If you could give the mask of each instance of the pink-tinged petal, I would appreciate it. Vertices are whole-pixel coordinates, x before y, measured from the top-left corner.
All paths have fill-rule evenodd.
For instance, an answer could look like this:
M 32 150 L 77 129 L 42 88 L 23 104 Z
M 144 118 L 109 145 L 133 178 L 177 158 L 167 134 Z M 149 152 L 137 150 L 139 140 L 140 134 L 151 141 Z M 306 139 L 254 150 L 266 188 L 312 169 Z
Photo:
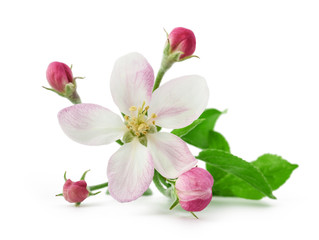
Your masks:
M 115 64 L 111 76 L 110 84 L 111 92 L 113 99 L 115 103 L 119 108 L 122 113 L 129 114 L 129 109 L 132 105 L 137 107 L 142 106 L 144 100 L 147 106 L 151 99 L 153 84 L 154 86 L 154 73 L 152 68 L 148 62 L 145 57 L 138 53 L 130 53 L 118 59 Z
M 200 192 L 205 195 L 207 193 L 206 190 L 210 190 L 210 193 L 214 182 L 214 180 L 211 174 L 206 170 L 202 168 L 196 167 L 195 167 L 181 175 L 176 182 L 175 188 L 179 190 L 178 191 L 186 193 L 191 193 L 195 195 L 201 194 Z
M 155 113 L 157 116 L 156 120 L 156 125 L 171 129 L 184 127 L 190 124 L 200 116 L 207 106 L 209 94 L 209 90 L 205 79 L 196 75 L 191 75 L 178 78 L 170 81 L 164 84 L 153 93 L 149 111 L 150 114 Z
M 108 144 L 122 137 L 126 130 L 125 126 L 122 120 L 118 115 L 107 109 L 101 106 L 93 104 L 77 104 L 70 107 L 65 108 L 59 112 L 58 117 L 60 125 L 65 134 L 73 140 L 79 143 L 89 145 L 99 145 Z
M 147 148 L 141 144 L 136 139 L 131 142 L 123 145 L 118 151 L 113 154 L 109 161 L 108 165 L 107 174 L 109 182 L 108 190 L 113 198 L 120 202 L 127 202 L 132 201 L 138 198 L 147 190 L 149 186 L 152 181 L 154 173 L 154 168 L 152 158 Z
M 147 138 L 148 140 L 147 145 L 149 149 L 153 159 L 155 169 L 163 176 L 171 179 L 176 178 L 180 175 L 194 167 L 196 165 L 197 161 L 192 154 L 184 141 L 178 137 L 170 133 L 163 132 L 159 132 L 154 134 L 148 134 Z

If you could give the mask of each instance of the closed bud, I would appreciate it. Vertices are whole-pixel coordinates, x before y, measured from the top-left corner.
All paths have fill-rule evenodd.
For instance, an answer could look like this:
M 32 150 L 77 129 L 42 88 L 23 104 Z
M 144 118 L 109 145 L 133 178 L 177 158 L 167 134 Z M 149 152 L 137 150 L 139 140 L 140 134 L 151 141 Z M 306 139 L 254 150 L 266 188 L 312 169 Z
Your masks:
M 191 55 L 194 53 L 196 46 L 196 39 L 194 34 L 191 30 L 181 27 L 173 29 L 171 33 L 167 35 L 167 39 L 165 47 L 163 52 L 163 56 L 160 69 L 158 75 L 162 78 L 166 71 L 171 68 L 172 65 L 176 62 L 180 62 L 186 60 L 190 58 L 197 57 L 196 55 Z M 159 86 L 155 85 L 157 89 L 157 87 Z
M 180 57 L 180 59 L 191 56 L 194 52 L 196 48 L 196 39 L 194 34 L 191 30 L 184 28 L 180 27 L 176 27 L 178 28 L 173 29 L 171 33 L 169 34 L 168 38 L 170 46 L 170 51 L 171 53 L 176 52 L 182 52 L 182 54 Z
M 81 180 L 76 182 L 74 182 L 69 179 L 65 182 L 65 183 L 63 187 L 63 196 L 65 199 L 67 201 L 71 203 L 80 203 L 86 199 L 89 195 L 89 191 L 87 189 L 87 184 L 85 180 Z
M 83 77 L 76 77 L 74 78 L 70 67 L 63 63 L 59 62 L 54 62 L 50 63 L 47 69 L 46 76 L 48 81 L 52 88 L 43 87 L 46 89 L 54 92 L 61 96 L 66 98 L 70 100 L 72 103 L 76 104 L 81 103 L 81 100 L 76 90 L 76 79 L 81 78 Z
M 65 91 L 66 85 L 70 83 L 73 83 L 73 75 L 70 67 L 63 63 L 59 62 L 53 62 L 51 63 L 50 63 L 47 69 L 46 76 L 49 83 L 51 87 L 55 90 L 60 93 L 64 93 Z
M 212 187 L 214 182 L 213 178 L 209 172 L 201 168 L 195 167 L 179 176 L 177 180 L 175 185 L 176 193 L 178 197 L 181 207 L 185 210 L 191 212 L 195 212 L 202 211 L 210 202 L 212 198 Z

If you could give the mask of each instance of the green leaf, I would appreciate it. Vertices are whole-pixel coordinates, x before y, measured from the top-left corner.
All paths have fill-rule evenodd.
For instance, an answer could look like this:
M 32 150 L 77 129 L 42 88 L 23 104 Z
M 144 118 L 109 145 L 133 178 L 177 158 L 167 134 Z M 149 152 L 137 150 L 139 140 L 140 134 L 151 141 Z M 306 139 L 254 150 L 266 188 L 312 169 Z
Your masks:
M 255 161 L 250 163 L 261 171 L 267 180 L 273 190 L 277 189 L 287 181 L 294 169 L 298 168 L 298 165 L 290 163 L 279 156 L 270 154 L 265 154 L 260 157 Z M 250 199 L 262 199 L 265 195 L 248 184 L 244 181 L 240 179 L 228 174 L 228 175 L 217 179 L 214 177 L 215 182 L 213 187 L 214 195 L 219 196 L 233 196 Z M 214 176 L 214 169 L 215 168 L 211 167 L 207 170 Z
M 204 121 L 206 120 L 204 119 L 198 119 L 196 120 L 191 124 L 183 128 L 171 130 L 173 131 L 170 133 L 174 133 L 173 134 L 182 138 L 183 137 L 186 135 L 198 125 Z
M 225 151 L 230 153 L 230 147 L 227 141 L 223 135 L 218 132 L 214 131 L 210 131 L 210 138 L 209 149 L 215 149 Z
M 208 164 L 219 170 L 223 171 L 233 176 L 242 180 L 249 185 L 258 191 L 262 193 L 270 198 L 275 199 L 275 196 L 273 196 L 271 187 L 261 172 L 251 164 L 247 162 L 242 159 L 231 154 L 220 150 L 215 150 L 210 149 L 200 152 L 196 158 L 202 160 Z
M 228 143 L 224 137 L 220 133 L 213 131 L 211 131 L 211 142 L 209 148 L 212 149 L 222 150 L 223 151 L 231 153 L 230 152 L 230 148 Z M 228 174 L 227 173 L 221 170 L 220 170 L 209 164 L 206 164 L 206 169 L 211 173 L 214 178 L 214 180 L 215 182 L 224 177 Z
M 292 164 L 290 163 L 286 160 L 279 156 L 271 154 L 265 154 L 261 156 L 256 160 L 251 163 L 261 171 L 268 181 L 273 190 L 277 189 L 285 183 L 289 178 L 292 173 L 298 166 L 297 164 Z
M 229 174 L 225 175 L 225 176 L 214 182 L 213 190 L 213 194 L 216 196 L 221 196 L 238 197 L 248 199 L 258 200 L 263 198 L 266 195 L 259 191 L 243 180 Z
M 176 129 L 171 132 L 176 135 L 181 137 L 184 141 L 192 145 L 202 149 L 207 149 L 209 148 L 211 143 L 212 143 L 212 132 L 214 128 L 216 122 L 219 117 L 219 116 L 223 113 L 218 110 L 214 109 L 206 109 L 197 120 L 196 120 L 190 125 L 184 128 L 180 129 Z M 204 118 L 204 121 L 197 121 L 199 120 L 203 120 Z

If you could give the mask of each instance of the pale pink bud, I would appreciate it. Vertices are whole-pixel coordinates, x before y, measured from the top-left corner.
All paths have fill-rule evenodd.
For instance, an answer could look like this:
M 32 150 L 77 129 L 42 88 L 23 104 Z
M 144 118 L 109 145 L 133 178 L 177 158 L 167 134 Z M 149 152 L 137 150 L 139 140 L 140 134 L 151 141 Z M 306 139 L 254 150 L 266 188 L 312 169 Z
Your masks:
M 174 29 L 173 29 L 168 38 L 171 48 L 171 52 L 179 51 L 183 52 L 183 53 L 180 58 L 181 59 L 190 56 L 194 53 L 196 46 L 196 39 L 194 33 L 190 30 L 185 28 L 179 27 Z
M 76 182 L 74 182 L 69 179 L 65 182 L 65 183 L 63 187 L 63 195 L 66 201 L 70 202 L 71 203 L 79 203 L 83 201 L 89 196 L 89 192 L 87 189 L 87 184 L 85 180 L 81 180 Z
M 71 83 L 73 83 L 73 75 L 71 70 L 70 67 L 63 63 L 59 62 L 53 62 L 51 63 L 50 63 L 47 69 L 46 76 L 49 83 L 53 89 L 61 93 L 63 93 L 65 89 L 66 84 Z
M 212 198 L 212 187 L 214 182 L 213 178 L 209 172 L 201 168 L 195 167 L 190 170 L 179 176 L 176 182 L 175 186 L 181 207 L 186 211 L 195 212 L 203 210 L 210 202 Z

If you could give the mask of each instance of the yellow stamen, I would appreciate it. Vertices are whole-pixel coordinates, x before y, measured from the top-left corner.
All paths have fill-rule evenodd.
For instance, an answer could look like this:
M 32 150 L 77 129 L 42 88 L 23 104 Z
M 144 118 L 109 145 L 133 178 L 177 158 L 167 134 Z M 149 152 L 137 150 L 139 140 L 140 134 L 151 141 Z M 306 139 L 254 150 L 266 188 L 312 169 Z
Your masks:
M 130 114 L 131 115 L 125 115 L 124 118 L 126 127 L 130 130 L 131 133 L 138 137 L 145 135 L 149 133 L 154 133 L 155 117 L 156 119 L 157 115 L 153 113 L 153 114 L 147 116 L 147 113 L 149 109 L 149 106 L 145 106 L 145 101 L 144 101 L 141 107 L 132 106 L 129 108 Z
M 138 130 L 138 131 L 142 131 L 145 127 L 146 129 L 146 124 L 143 123 L 139 125 Z
M 129 111 L 133 112 L 137 110 L 138 109 L 134 106 L 131 106 L 129 109 Z

